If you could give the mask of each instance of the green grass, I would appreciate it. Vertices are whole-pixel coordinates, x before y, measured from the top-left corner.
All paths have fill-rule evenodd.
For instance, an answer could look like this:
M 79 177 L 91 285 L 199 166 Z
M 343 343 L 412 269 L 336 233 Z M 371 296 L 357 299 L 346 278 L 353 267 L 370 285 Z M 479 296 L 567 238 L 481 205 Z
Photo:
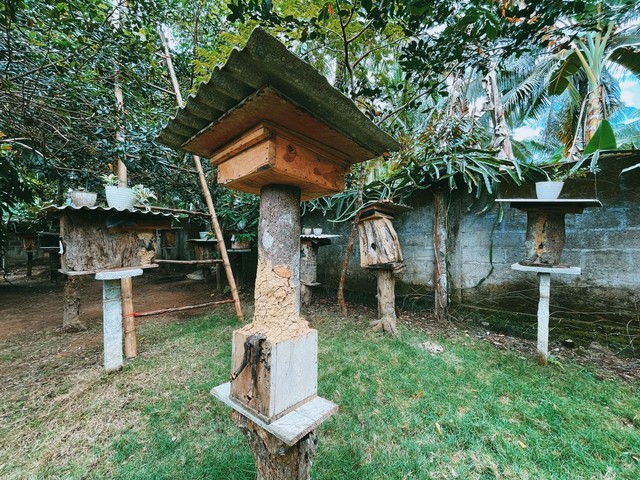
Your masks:
M 417 345 L 428 339 L 422 331 L 404 330 L 397 339 L 371 332 L 366 323 L 326 316 L 314 318 L 320 334 L 319 394 L 339 404 L 339 413 L 318 428 L 319 444 L 311 475 L 316 479 L 492 478 L 533 479 L 596 478 L 640 479 L 640 398 L 638 385 L 599 380 L 590 370 L 574 365 L 538 367 L 535 360 L 496 350 L 490 344 L 463 337 L 451 340 L 436 339 L 446 350 L 436 357 L 421 350 Z M 58 381 L 49 381 L 49 398 L 36 399 L 23 389 L 0 399 L 0 413 L 9 421 L 0 431 L 0 478 L 45 477 L 150 479 L 177 478 L 254 479 L 255 473 L 249 448 L 230 418 L 230 410 L 209 394 L 210 389 L 228 378 L 231 333 L 238 324 L 231 318 L 211 316 L 170 324 L 147 323 L 140 330 L 140 357 L 127 363 L 123 371 L 107 375 L 95 364 L 76 365 L 72 371 L 49 368 L 45 376 L 58 375 Z M 31 390 L 49 380 L 35 371 Z M 22 402 L 19 409 L 10 408 L 6 398 Z

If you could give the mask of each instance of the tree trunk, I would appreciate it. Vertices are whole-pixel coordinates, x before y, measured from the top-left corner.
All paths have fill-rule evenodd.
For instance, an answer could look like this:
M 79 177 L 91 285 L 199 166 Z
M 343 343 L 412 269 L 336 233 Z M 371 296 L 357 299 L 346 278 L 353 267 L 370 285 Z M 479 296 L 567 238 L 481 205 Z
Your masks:
M 63 330 L 67 332 L 73 332 L 86 330 L 86 326 L 80 321 L 80 307 L 81 301 L 80 290 L 82 285 L 83 279 L 81 276 L 68 276 L 64 289 L 63 308 Z
M 337 295 L 340 311 L 342 315 L 347 315 L 348 311 L 344 297 L 344 290 L 350 257 L 353 249 L 357 233 L 357 225 L 359 221 L 359 214 L 360 213 L 356 213 L 345 251 L 345 256 L 343 261 Z M 355 208 L 358 212 L 363 202 L 363 194 L 365 170 L 362 164 L 359 170 L 358 188 Z
M 385 332 L 395 336 L 398 332 L 396 323 L 395 302 L 395 279 L 392 270 L 382 269 L 377 270 L 377 289 L 378 311 L 378 320 L 371 322 L 371 325 L 375 331 L 381 329 Z
M 586 146 L 592 138 L 599 126 L 602 120 L 601 105 L 601 98 L 602 86 L 598 85 L 594 89 L 590 89 L 588 96 L 586 122 L 584 137 L 584 145 Z
M 317 446 L 317 440 L 314 430 L 301 440 L 291 447 L 272 435 L 238 412 L 232 412 L 233 420 L 247 439 L 254 457 L 258 480 L 309 480 L 312 463 L 312 459 L 315 454 Z
M 492 63 L 491 68 L 489 72 L 483 81 L 483 85 L 487 98 L 484 109 L 492 112 L 492 121 L 494 129 L 494 138 L 492 142 L 492 146 L 501 149 L 505 157 L 510 160 L 514 159 L 514 156 L 510 139 L 510 135 L 509 128 L 506 121 L 502 99 L 502 96 L 497 83 L 496 72 L 496 65 Z
M 448 252 L 447 246 L 448 238 L 448 195 L 442 192 L 436 191 L 434 197 L 434 291 L 435 297 L 434 310 L 434 314 L 438 320 L 446 320 L 449 306 L 447 262 Z

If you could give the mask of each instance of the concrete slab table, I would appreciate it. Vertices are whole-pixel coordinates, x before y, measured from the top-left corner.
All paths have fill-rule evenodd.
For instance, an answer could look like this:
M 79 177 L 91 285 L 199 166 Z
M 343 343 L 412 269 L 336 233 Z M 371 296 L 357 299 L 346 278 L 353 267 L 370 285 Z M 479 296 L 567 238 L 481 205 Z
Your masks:
M 551 274 L 580 275 L 582 270 L 578 267 L 548 267 L 523 265 L 519 263 L 515 263 L 511 265 L 512 270 L 537 273 L 539 284 L 539 289 L 540 295 L 537 314 L 537 345 L 538 359 L 541 364 L 546 364 L 548 359 L 549 318 L 550 288 L 550 284 Z
M 104 366 L 107 371 L 111 371 L 121 368 L 123 364 L 123 322 L 121 300 L 121 279 L 130 277 L 141 276 L 144 271 L 140 268 L 124 268 L 101 271 L 96 273 L 95 279 L 103 281 L 103 332 L 104 354 Z

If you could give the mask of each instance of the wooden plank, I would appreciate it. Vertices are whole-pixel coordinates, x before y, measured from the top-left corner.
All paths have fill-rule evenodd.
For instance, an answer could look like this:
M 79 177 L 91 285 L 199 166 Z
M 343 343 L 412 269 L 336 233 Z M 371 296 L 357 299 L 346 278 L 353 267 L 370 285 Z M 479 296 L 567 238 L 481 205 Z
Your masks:
M 270 140 L 265 140 L 241 152 L 234 157 L 218 165 L 218 183 L 226 185 L 237 180 L 256 175 L 273 167 L 275 151 L 274 153 L 273 142 Z
M 231 142 L 221 149 L 216 152 L 211 156 L 210 161 L 213 165 L 217 165 L 239 155 L 240 153 L 269 138 L 272 136 L 273 132 L 263 124 L 245 133 L 235 140 Z
M 226 383 L 211 389 L 211 394 L 258 425 L 290 446 L 294 445 L 307 434 L 338 411 L 337 405 L 321 397 L 317 397 L 275 421 L 269 424 L 264 421 L 243 405 L 233 400 L 230 394 L 230 384 Z
M 275 142 L 275 171 L 284 173 L 293 178 L 299 179 L 330 190 L 341 189 L 347 169 L 344 165 L 337 164 L 326 157 L 308 149 L 299 144 L 282 137 L 276 137 Z

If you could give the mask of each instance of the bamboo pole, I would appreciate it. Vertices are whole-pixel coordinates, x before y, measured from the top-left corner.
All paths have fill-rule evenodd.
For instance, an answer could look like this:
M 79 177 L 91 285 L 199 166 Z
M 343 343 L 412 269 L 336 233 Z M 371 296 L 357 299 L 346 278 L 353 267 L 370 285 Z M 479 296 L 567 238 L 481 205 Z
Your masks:
M 220 301 L 208 302 L 206 303 L 188 306 L 179 307 L 175 307 L 145 312 L 131 313 L 131 317 L 140 317 L 156 315 L 167 313 L 183 311 L 194 309 L 201 308 L 208 306 L 225 304 L 234 302 L 234 300 L 222 300 Z
M 216 235 L 218 247 L 224 265 L 227 278 L 234 303 L 237 317 L 240 321 L 244 320 L 237 288 L 235 280 L 224 241 L 222 231 L 220 227 L 202 165 L 199 156 L 193 154 L 193 159 L 202 189 L 203 193 L 210 215 L 213 228 Z M 161 27 L 158 30 L 164 49 L 164 56 L 179 106 L 183 107 L 183 100 L 173 65 L 171 56 L 166 38 Z

